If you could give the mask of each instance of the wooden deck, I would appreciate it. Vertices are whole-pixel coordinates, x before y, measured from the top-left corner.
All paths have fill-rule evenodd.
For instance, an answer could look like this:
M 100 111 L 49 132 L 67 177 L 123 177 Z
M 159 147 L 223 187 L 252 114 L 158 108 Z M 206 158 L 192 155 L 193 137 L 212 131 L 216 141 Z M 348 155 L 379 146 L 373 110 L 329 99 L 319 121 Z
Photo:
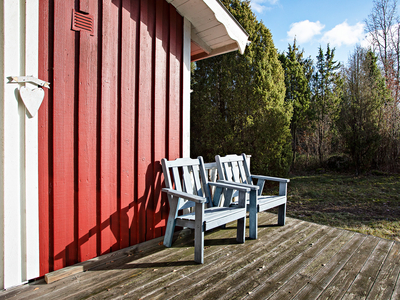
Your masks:
M 197 299 L 382 299 L 400 299 L 400 243 L 375 237 L 329 227 L 289 218 L 286 225 L 282 227 L 273 225 L 277 219 L 276 215 L 268 213 L 259 213 L 259 240 L 246 240 L 245 244 L 235 244 L 235 223 L 230 224 L 226 229 L 220 229 L 207 233 L 205 239 L 205 262 L 202 266 L 193 262 L 194 247 L 188 236 L 179 239 L 168 249 L 160 245 L 148 250 L 127 251 L 105 263 L 85 272 L 76 274 L 48 285 L 42 280 L 6 291 L 0 292 L 0 299 Z

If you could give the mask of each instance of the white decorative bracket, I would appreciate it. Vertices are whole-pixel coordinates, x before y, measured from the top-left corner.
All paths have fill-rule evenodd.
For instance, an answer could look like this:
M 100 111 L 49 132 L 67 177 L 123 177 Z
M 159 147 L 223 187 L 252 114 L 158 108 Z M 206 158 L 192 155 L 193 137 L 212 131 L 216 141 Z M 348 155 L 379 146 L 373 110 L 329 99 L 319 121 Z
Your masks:
M 50 83 L 39 79 L 32 76 L 12 76 L 7 78 L 10 80 L 9 83 L 22 83 L 29 82 L 37 85 L 43 87 L 50 89 Z
M 26 83 L 26 82 L 34 84 L 38 86 L 37 88 L 31 89 L 25 86 L 20 86 L 19 89 L 20 95 L 23 102 L 31 117 L 34 117 L 38 111 L 45 95 L 44 90 L 40 87 L 45 87 L 50 89 L 50 83 L 39 79 L 32 76 L 13 76 L 8 78 L 10 81 L 7 83 Z

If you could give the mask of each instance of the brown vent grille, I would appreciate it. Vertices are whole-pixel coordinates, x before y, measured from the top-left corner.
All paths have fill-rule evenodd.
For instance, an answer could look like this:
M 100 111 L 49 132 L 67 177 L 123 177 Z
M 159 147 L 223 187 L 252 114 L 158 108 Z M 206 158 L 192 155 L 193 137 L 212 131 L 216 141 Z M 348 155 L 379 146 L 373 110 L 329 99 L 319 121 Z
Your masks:
M 94 17 L 91 15 L 86 13 L 78 12 L 74 10 L 72 12 L 72 30 L 77 31 L 86 31 L 90 32 L 90 35 L 94 35 Z

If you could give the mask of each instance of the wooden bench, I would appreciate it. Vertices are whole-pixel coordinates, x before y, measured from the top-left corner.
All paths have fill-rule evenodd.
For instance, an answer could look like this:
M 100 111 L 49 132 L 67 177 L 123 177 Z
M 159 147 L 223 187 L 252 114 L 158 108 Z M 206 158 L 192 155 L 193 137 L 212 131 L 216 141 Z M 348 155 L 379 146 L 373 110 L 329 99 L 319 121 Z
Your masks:
M 287 197 L 287 185 L 290 180 L 288 179 L 257 175 L 251 175 L 249 165 L 245 154 L 240 155 L 228 155 L 224 157 L 217 155 L 216 160 L 219 178 L 219 182 L 229 183 L 233 183 L 243 187 L 251 187 L 250 197 L 247 206 L 249 213 L 249 237 L 253 239 L 257 239 L 257 229 L 258 225 L 257 212 L 264 211 L 278 206 L 278 225 L 284 226 L 285 222 Z M 261 195 L 266 181 L 272 181 L 279 182 L 279 195 Z M 230 206 L 232 203 L 232 196 L 228 195 L 225 199 L 224 206 Z M 256 185 L 253 185 L 253 179 L 257 180 Z
M 205 168 L 203 158 L 199 157 L 199 159 L 181 158 L 171 161 L 162 158 L 162 164 L 165 181 L 165 186 L 162 190 L 168 194 L 169 204 L 170 208 L 164 240 L 164 245 L 171 248 L 175 226 L 180 226 L 194 229 L 194 236 L 195 249 L 194 260 L 198 263 L 203 263 L 204 259 L 204 232 L 211 229 L 221 226 L 233 221 L 237 221 L 237 242 L 244 243 L 245 239 L 246 215 L 246 193 L 250 192 L 250 188 L 246 187 L 241 187 L 231 184 L 215 182 L 209 182 Z M 232 195 L 235 191 L 238 192 L 239 198 L 237 207 L 219 207 L 219 203 L 222 195 Z M 181 215 L 178 215 L 178 211 L 193 207 L 195 212 L 185 212 Z M 215 188 L 212 200 L 210 190 L 212 186 Z

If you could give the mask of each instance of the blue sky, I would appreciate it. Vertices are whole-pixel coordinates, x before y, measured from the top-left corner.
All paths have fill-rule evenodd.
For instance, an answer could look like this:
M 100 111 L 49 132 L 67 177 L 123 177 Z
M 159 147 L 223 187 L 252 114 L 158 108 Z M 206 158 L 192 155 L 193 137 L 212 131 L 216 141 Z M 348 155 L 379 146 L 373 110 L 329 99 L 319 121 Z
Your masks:
M 258 20 L 262 20 L 268 29 L 269 28 L 272 34 L 274 43 L 279 52 L 287 50 L 288 43 L 292 44 L 294 36 L 296 35 L 297 43 L 304 52 L 306 57 L 310 56 L 315 61 L 320 44 L 325 51 L 328 41 L 331 47 L 336 47 L 335 57 L 340 61 L 346 63 L 350 53 L 352 53 L 357 43 L 360 44 L 365 37 L 365 20 L 371 12 L 373 5 L 373 0 L 260 0 L 251 0 L 251 6 L 253 11 L 256 15 Z

